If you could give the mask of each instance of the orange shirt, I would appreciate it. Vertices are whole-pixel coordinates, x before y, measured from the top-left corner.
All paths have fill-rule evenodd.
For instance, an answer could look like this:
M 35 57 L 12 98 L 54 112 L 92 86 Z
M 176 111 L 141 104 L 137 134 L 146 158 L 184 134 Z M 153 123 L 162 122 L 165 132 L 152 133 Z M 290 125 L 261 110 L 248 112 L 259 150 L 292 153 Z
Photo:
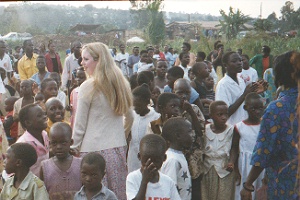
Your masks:
M 269 55 L 268 57 L 264 58 L 266 57 L 263 57 L 263 62 L 262 60 L 263 66 L 263 74 L 269 67 Z

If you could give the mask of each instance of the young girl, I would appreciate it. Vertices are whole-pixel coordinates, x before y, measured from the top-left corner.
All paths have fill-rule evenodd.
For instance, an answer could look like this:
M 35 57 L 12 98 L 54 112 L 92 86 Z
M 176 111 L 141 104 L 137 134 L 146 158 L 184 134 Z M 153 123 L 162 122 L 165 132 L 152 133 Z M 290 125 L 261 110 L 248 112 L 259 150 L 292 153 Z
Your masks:
M 210 116 L 214 123 L 206 125 L 205 136 L 204 165 L 204 175 L 201 184 L 201 194 L 202 200 L 216 200 L 220 199 L 225 200 L 230 200 L 234 199 L 235 189 L 235 176 L 233 171 L 235 162 L 237 158 L 238 152 L 238 139 L 235 137 L 233 137 L 233 126 L 225 124 L 228 118 L 228 108 L 226 103 L 222 101 L 214 101 L 210 106 Z
M 41 92 L 44 96 L 44 104 L 49 98 L 53 97 L 57 97 L 58 92 L 58 88 L 57 84 L 55 80 L 51 78 L 47 78 L 43 80 L 41 84 Z
M 250 163 L 254 147 L 255 146 L 259 131 L 261 118 L 264 110 L 263 100 L 262 97 L 255 93 L 249 93 L 245 99 L 245 103 L 244 108 L 248 114 L 248 118 L 245 120 L 236 124 L 235 129 L 239 137 L 239 150 L 238 169 L 239 173 L 240 183 L 236 188 L 235 200 L 241 199 L 240 192 L 243 188 L 242 182 L 243 184 L 246 180 L 247 176 L 250 172 L 251 167 Z M 262 182 L 261 182 L 264 176 L 264 173 L 261 173 L 260 175 L 253 184 L 256 189 L 260 188 Z M 255 191 L 252 196 L 253 200 L 257 198 Z
M 150 122 L 159 118 L 160 114 L 156 112 L 155 111 L 152 107 L 148 107 L 148 106 L 150 102 L 151 93 L 148 86 L 149 85 L 143 84 L 142 85 L 133 90 L 133 104 L 135 112 L 134 113 L 134 119 L 133 124 L 131 130 L 131 140 L 129 146 L 128 156 L 127 160 L 128 166 L 128 172 L 131 172 L 140 168 L 141 164 L 137 157 L 137 155 L 139 151 L 139 144 L 141 139 L 146 133 L 147 126 Z
M 86 74 L 83 67 L 79 67 L 76 71 L 76 76 L 75 80 L 77 83 L 78 87 L 77 87 L 73 90 L 72 91 L 70 97 L 70 104 L 71 116 L 70 123 L 71 121 L 71 126 L 73 129 L 74 123 L 76 112 L 77 104 L 78 92 L 80 85 L 87 79 Z
M 44 182 L 50 197 L 50 199 L 59 199 L 62 197 L 67 200 L 73 199 L 74 195 L 81 187 L 80 171 L 80 167 L 81 159 L 74 157 L 69 153 L 70 147 L 73 142 L 71 138 L 72 134 L 72 130 L 70 126 L 66 123 L 62 122 L 57 122 L 51 127 L 50 132 L 50 144 L 54 157 L 43 161 L 41 165 L 40 177 Z
M 16 143 L 18 143 L 23 142 L 28 143 L 34 147 L 36 151 L 38 156 L 37 161 L 30 169 L 36 176 L 40 176 L 40 172 L 41 162 L 49 158 L 49 140 L 46 131 L 43 130 L 47 128 L 47 118 L 44 111 L 43 111 L 41 107 L 36 104 L 29 104 L 21 109 L 19 114 L 19 118 L 22 126 L 26 131 L 17 141 Z
M 32 89 L 33 83 L 31 80 L 23 80 L 20 85 L 20 94 L 22 97 L 15 102 L 13 112 L 13 116 L 15 121 L 19 122 L 19 113 L 22 107 L 23 107 L 34 102 L 34 98 Z M 18 125 L 18 137 L 20 137 L 25 131 L 22 127 L 20 123 Z
M 160 90 L 161 94 L 163 92 L 165 84 L 166 85 L 167 85 L 166 72 L 167 74 L 168 66 L 167 61 L 163 60 L 158 60 L 157 63 L 156 71 L 156 75 L 154 79 L 155 86 L 157 86 Z

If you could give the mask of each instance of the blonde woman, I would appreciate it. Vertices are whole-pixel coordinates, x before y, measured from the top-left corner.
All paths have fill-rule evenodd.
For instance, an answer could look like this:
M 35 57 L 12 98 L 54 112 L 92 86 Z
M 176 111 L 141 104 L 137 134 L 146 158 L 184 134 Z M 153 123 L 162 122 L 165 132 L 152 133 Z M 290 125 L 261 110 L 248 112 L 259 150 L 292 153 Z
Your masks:
M 107 167 L 105 176 L 102 183 L 115 193 L 119 200 L 126 199 L 126 178 L 127 174 L 126 159 L 126 147 L 127 149 L 126 139 L 133 121 L 131 106 L 132 106 L 132 95 L 129 83 L 122 74 L 121 70 L 117 67 L 106 45 L 102 43 L 90 43 L 83 46 L 82 51 L 82 65 L 85 69 L 86 73 L 90 76 L 86 81 L 81 84 L 78 94 L 78 104 L 73 133 L 73 137 L 74 143 L 72 148 L 82 156 L 89 152 L 99 152 L 105 158 Z

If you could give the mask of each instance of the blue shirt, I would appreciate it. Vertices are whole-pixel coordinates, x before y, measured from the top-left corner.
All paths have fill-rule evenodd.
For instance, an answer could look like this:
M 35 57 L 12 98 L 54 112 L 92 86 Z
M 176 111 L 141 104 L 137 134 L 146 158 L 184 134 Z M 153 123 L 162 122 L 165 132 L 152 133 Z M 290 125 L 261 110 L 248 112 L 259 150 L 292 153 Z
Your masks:
M 251 161 L 251 165 L 258 166 L 265 169 L 269 180 L 268 183 L 268 199 L 277 200 L 288 200 L 297 199 L 297 195 L 295 192 L 295 187 L 297 171 L 297 159 L 298 151 L 296 147 L 298 140 L 297 131 L 298 133 L 298 122 L 296 110 L 297 110 L 297 101 L 298 91 L 296 87 L 294 88 L 288 89 L 281 92 L 278 99 L 271 102 L 265 111 L 261 123 L 259 134 L 253 151 L 253 155 Z
M 40 88 L 40 83 L 41 85 L 42 79 L 41 81 L 38 75 L 38 73 L 35 73 L 30 79 L 36 82 Z M 44 79 L 49 77 L 50 73 L 51 72 L 46 72 L 45 77 L 44 75 Z
M 194 88 L 191 88 L 191 95 L 189 100 L 189 104 L 190 102 L 191 104 L 196 101 L 197 98 L 198 100 L 199 96 L 199 95 Z M 170 88 L 167 84 L 164 88 L 164 92 L 168 92 L 172 93 L 172 88 Z
M 97 194 L 92 197 L 92 200 L 117 200 L 117 198 L 115 194 L 113 192 L 103 185 L 102 184 L 102 189 Z M 82 186 L 80 190 L 80 191 L 77 192 L 74 197 L 74 200 L 87 200 L 87 198 L 86 194 L 84 190 L 84 186 Z

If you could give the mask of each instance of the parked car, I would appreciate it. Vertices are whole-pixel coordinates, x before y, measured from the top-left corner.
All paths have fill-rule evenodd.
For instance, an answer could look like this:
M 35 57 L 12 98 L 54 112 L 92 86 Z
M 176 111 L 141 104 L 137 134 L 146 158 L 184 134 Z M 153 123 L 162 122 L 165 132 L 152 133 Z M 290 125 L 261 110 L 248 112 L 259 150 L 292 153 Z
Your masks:
M 30 39 L 32 39 L 32 35 L 29 33 L 23 33 L 11 32 L 5 35 L 0 38 L 1 39 L 5 41 L 16 41 L 20 40 L 22 41 Z

